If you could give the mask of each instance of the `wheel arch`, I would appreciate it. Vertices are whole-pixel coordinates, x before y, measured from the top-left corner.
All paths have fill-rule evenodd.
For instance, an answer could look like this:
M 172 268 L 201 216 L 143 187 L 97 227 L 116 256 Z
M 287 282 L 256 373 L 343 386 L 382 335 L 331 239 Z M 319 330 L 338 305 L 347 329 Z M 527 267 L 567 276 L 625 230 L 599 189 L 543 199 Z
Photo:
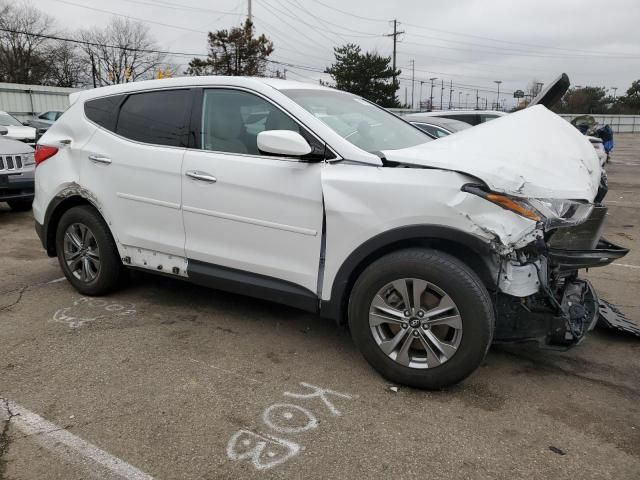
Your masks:
M 413 225 L 398 228 L 382 233 L 366 241 L 352 252 L 341 265 L 332 283 L 330 300 L 322 300 L 320 313 L 322 317 L 335 319 L 340 324 L 345 323 L 348 300 L 353 286 L 360 273 L 366 269 L 372 262 L 389 253 L 399 250 L 413 247 L 432 248 L 451 255 L 469 266 L 479 277 L 488 290 L 495 290 L 497 278 L 492 274 L 495 255 L 489 241 L 463 231 L 445 226 Z
M 78 192 L 71 194 L 62 194 L 55 197 L 50 203 L 45 213 L 45 217 L 42 230 L 42 242 L 48 256 L 52 257 L 56 256 L 56 242 L 55 238 L 58 224 L 63 214 L 70 209 L 77 206 L 86 205 L 93 207 L 99 215 L 102 215 L 94 200 L 88 195 Z

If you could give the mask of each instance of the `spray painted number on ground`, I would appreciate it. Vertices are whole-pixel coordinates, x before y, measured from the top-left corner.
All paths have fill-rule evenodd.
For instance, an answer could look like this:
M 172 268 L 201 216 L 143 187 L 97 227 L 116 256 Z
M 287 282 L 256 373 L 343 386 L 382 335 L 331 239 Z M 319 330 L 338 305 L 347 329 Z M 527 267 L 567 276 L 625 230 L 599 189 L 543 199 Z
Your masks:
M 64 323 L 71 328 L 78 328 L 89 322 L 110 318 L 132 315 L 136 313 L 135 305 L 131 303 L 120 303 L 108 300 L 85 297 L 80 297 L 70 306 L 57 310 L 52 317 L 52 321 L 57 322 Z
M 335 399 L 352 399 L 351 395 L 301 382 L 300 386 L 307 390 L 301 393 L 291 392 L 284 392 L 283 396 L 305 401 L 305 407 L 292 403 L 275 403 L 267 407 L 262 414 L 261 420 L 270 431 L 258 433 L 243 429 L 235 433 L 230 439 L 227 446 L 227 457 L 232 460 L 247 460 L 258 470 L 265 470 L 285 462 L 298 454 L 304 447 L 289 438 L 282 438 L 283 434 L 287 436 L 298 434 L 316 429 L 320 423 L 314 413 L 307 408 L 312 400 L 318 400 L 323 404 L 332 416 L 342 416 L 341 412 L 334 404 Z

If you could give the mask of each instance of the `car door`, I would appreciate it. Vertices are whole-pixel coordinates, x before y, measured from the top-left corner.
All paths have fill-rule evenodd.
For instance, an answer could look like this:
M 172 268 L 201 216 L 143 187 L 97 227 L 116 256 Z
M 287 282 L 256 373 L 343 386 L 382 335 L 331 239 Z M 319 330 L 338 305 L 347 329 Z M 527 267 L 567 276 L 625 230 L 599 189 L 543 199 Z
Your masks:
M 182 203 L 186 239 L 185 248 L 189 263 L 189 277 L 205 274 L 233 274 L 233 281 L 271 285 L 272 290 L 287 290 L 287 285 L 294 284 L 315 296 L 317 289 L 323 219 L 322 191 L 320 174 L 323 163 L 263 154 L 258 151 L 256 140 L 258 133 L 267 130 L 292 130 L 309 135 L 297 122 L 267 99 L 253 92 L 225 87 L 205 89 L 200 92 L 201 99 L 194 108 L 194 135 L 197 149 L 191 149 L 186 152 L 182 168 Z
M 130 258 L 131 263 L 143 267 L 161 269 L 173 264 L 165 258 L 165 262 L 151 258 L 159 253 L 184 258 L 184 232 L 181 209 L 181 165 L 186 147 L 192 93 L 187 89 L 157 90 L 88 101 L 84 109 L 89 119 L 101 126 L 85 147 L 80 183 L 88 189 L 108 215 L 112 230 Z

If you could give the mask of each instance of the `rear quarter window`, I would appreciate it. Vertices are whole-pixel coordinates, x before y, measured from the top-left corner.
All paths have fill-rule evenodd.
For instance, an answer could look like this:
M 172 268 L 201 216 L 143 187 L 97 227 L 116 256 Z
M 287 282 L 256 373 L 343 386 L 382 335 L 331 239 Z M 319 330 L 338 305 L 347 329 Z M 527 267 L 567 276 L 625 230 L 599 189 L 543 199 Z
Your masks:
M 110 131 L 115 131 L 118 109 L 125 95 L 116 95 L 118 96 L 113 96 L 95 99 L 86 102 L 84 106 L 85 114 L 89 120 Z
M 129 95 L 121 106 L 117 121 L 115 133 L 132 140 L 151 144 L 187 147 L 188 120 L 191 103 L 191 92 L 186 89 L 182 90 L 167 90 L 139 93 Z

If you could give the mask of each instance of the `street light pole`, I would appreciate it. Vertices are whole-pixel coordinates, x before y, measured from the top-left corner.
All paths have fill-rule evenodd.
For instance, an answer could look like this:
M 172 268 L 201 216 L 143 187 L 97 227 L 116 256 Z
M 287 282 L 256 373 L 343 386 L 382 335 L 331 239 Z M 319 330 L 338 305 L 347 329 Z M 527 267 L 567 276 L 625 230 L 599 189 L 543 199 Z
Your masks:
M 422 111 L 422 90 L 424 82 L 421 79 L 420 84 L 419 102 L 418 107 L 419 111 Z
M 443 108 L 443 98 L 444 86 L 444 82 L 445 81 L 441 80 L 441 87 L 440 104 L 440 109 L 442 112 Z
M 433 110 L 433 95 L 434 81 L 437 80 L 437 77 L 435 77 L 428 79 L 431 81 L 430 100 L 429 106 L 429 110 Z
M 497 94 L 496 109 L 498 109 L 499 111 L 500 97 L 500 85 L 502 82 L 501 80 L 497 80 L 493 82 L 497 84 Z

